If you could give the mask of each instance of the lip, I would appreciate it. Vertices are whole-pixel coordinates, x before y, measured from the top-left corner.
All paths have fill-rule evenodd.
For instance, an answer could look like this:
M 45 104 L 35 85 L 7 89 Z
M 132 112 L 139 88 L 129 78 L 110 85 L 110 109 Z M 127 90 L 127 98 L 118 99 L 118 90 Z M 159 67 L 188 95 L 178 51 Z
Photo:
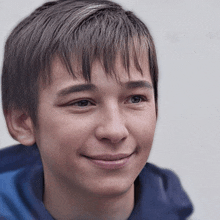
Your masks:
M 85 156 L 88 160 L 97 166 L 104 169 L 108 169 L 111 170 L 123 168 L 126 164 L 127 165 L 132 155 L 133 154 L 122 154 L 112 155 L 106 154 L 104 155 L 89 156 Z

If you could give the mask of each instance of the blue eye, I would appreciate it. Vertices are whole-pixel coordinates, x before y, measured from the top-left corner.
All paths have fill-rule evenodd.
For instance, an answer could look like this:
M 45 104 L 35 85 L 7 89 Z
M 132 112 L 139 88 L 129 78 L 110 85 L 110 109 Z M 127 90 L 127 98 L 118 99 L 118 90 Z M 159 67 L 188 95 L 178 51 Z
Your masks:
M 136 104 L 141 102 L 146 101 L 146 98 L 140 95 L 134 95 L 136 96 L 132 96 L 130 99 L 130 102 Z
M 134 103 L 138 103 L 142 101 L 142 98 L 139 96 L 135 96 L 131 97 L 131 102 Z
M 82 100 L 72 103 L 68 104 L 71 105 L 81 107 L 85 107 L 93 105 L 94 104 L 90 102 L 92 101 L 86 100 Z

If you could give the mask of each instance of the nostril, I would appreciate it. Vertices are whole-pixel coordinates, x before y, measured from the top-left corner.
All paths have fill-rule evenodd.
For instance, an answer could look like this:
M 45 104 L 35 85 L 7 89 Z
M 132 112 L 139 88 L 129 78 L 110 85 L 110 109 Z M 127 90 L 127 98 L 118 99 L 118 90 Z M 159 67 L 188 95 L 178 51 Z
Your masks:
M 126 139 L 129 134 L 126 124 L 124 120 L 124 115 L 122 115 L 120 110 L 118 106 L 114 103 L 111 106 L 109 103 L 108 108 L 106 106 L 105 111 L 103 111 L 102 117 L 100 117 L 97 123 L 97 128 L 95 132 L 96 134 L 97 139 L 104 141 L 106 141 L 112 143 L 117 143 Z
M 124 127 L 112 128 L 105 126 L 104 126 L 97 128 L 96 133 L 97 140 L 98 139 L 106 142 L 110 142 L 114 144 L 125 140 L 128 136 L 129 135 L 128 130 Z
M 128 134 L 125 132 L 117 132 L 117 131 L 114 133 L 105 133 L 105 137 L 104 135 L 101 139 L 106 142 L 110 142 L 114 144 L 118 143 L 125 140 L 127 138 Z

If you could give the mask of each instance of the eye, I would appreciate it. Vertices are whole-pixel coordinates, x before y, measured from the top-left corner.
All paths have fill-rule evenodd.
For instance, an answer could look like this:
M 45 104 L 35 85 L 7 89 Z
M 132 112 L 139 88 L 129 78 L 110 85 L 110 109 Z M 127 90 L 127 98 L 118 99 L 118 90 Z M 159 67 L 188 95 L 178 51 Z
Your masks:
M 140 103 L 144 101 L 147 101 L 147 98 L 141 95 L 137 95 L 130 97 L 128 101 L 129 103 L 136 104 Z
M 95 104 L 88 100 L 80 100 L 78 101 L 69 103 L 68 105 L 70 106 L 85 107 L 91 106 Z

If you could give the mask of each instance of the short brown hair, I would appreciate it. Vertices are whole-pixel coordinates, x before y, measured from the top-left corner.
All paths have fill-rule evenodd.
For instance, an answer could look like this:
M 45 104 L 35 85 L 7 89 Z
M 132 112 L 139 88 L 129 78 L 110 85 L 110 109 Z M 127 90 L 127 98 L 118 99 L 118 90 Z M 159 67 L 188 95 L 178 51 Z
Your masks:
M 135 41 L 138 42 L 139 48 L 144 47 L 147 49 L 148 55 L 145 62 L 149 62 L 150 72 L 155 94 L 156 109 L 157 111 L 158 89 L 158 68 L 155 48 L 153 40 L 146 25 L 130 11 L 126 11 L 119 5 L 110 1 L 104 0 L 60 0 L 46 3 L 37 9 L 31 14 L 17 25 L 8 38 L 5 46 L 5 50 L 2 77 L 2 97 L 3 109 L 5 113 L 13 108 L 25 110 L 31 117 L 35 125 L 37 121 L 38 91 L 40 78 L 45 83 L 51 82 L 50 67 L 54 56 L 59 56 L 69 72 L 74 76 L 73 61 L 77 61 L 78 68 L 80 69 L 84 78 L 88 81 L 91 79 L 91 66 L 94 60 L 99 59 L 103 65 L 107 74 L 114 74 L 114 70 L 116 54 L 120 55 L 124 67 L 129 73 L 130 59 L 133 58 L 134 63 L 138 71 L 142 72 L 141 68 L 138 61 L 138 50 Z

